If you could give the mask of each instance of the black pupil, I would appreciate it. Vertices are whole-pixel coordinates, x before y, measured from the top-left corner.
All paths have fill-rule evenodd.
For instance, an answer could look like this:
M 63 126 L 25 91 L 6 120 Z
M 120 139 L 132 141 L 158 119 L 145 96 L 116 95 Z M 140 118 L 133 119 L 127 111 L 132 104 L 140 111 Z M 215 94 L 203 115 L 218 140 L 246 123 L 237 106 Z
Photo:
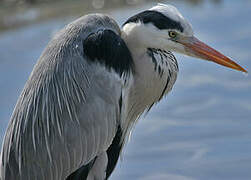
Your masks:
M 170 35 L 171 37 L 175 37 L 176 36 L 174 32 L 170 32 Z

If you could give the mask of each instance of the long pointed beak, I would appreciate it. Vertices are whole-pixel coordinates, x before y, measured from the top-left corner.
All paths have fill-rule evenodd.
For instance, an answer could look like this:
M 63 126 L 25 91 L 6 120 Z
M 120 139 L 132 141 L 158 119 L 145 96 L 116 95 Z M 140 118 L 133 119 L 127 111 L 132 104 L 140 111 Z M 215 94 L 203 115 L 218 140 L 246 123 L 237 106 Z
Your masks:
M 210 47 L 196 38 L 194 37 L 191 37 L 187 38 L 183 38 L 176 41 L 186 46 L 185 47 L 185 49 L 189 55 L 197 57 L 203 59 L 215 62 L 216 63 L 233 69 L 247 73 L 247 71 L 239 65 L 233 61 L 216 50 Z

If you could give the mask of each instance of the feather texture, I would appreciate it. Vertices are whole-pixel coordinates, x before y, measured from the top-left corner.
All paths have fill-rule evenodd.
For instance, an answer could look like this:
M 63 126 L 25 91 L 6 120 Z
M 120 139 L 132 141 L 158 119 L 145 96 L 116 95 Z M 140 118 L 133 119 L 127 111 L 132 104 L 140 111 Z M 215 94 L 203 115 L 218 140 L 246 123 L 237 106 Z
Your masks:
M 34 68 L 18 100 L 5 135 L 1 157 L 1 167 L 0 172 L 2 180 L 14 180 L 21 179 L 32 180 L 36 179 L 59 180 L 68 178 L 99 179 L 107 179 L 114 169 L 122 149 L 129 137 L 133 126 L 144 112 L 148 112 L 152 106 L 161 100 L 172 88 L 177 78 L 178 66 L 176 59 L 170 51 L 163 50 L 166 44 L 158 35 L 160 31 L 164 26 L 159 29 L 149 24 L 153 20 L 156 26 L 159 17 L 163 21 L 163 15 L 158 14 L 157 18 L 153 18 L 146 14 L 143 14 L 147 26 L 133 19 L 120 30 L 115 21 L 108 16 L 97 14 L 88 15 L 78 19 L 61 30 L 48 44 Z M 144 39 L 146 33 L 154 36 Z M 169 27 L 182 24 L 176 24 Z
M 119 122 L 120 114 L 119 100 L 121 95 L 123 82 L 120 76 L 123 72 L 122 68 L 118 74 L 113 69 L 109 69 L 98 62 L 89 62 L 84 54 L 83 40 L 90 34 L 105 28 L 115 32 L 119 35 L 120 31 L 116 23 L 108 17 L 103 15 L 90 15 L 79 19 L 67 26 L 56 35 L 47 46 L 34 68 L 19 98 L 6 133 L 3 148 L 1 172 L 2 178 L 10 180 L 23 179 L 31 180 L 38 179 L 58 180 L 64 179 L 80 167 L 89 163 L 96 157 L 107 150 L 111 143 L 116 133 Z

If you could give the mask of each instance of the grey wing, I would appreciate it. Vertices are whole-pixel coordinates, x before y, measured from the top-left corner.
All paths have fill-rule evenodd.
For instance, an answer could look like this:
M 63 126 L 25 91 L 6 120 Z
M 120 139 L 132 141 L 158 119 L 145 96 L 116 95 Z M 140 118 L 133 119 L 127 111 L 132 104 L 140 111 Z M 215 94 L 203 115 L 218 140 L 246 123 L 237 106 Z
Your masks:
M 129 73 L 131 67 L 124 64 L 128 60 L 130 65 L 132 61 L 129 50 L 119 36 L 119 32 L 115 23 L 106 16 L 100 15 L 94 15 L 80 19 L 71 24 L 58 34 L 49 44 L 41 56 L 24 88 L 13 113 L 11 120 L 5 135 L 2 151 L 1 170 L 2 180 L 23 179 L 51 179 L 55 180 L 64 179 L 79 169 L 84 171 L 73 175 L 73 177 L 87 177 L 85 169 L 97 167 L 94 161 L 98 161 L 108 164 L 109 153 L 104 155 L 104 152 L 108 151 L 112 144 L 120 123 L 120 115 L 122 84 L 121 76 L 125 73 Z M 90 48 L 94 43 L 99 54 L 94 55 Z M 95 24 L 102 25 L 102 31 L 94 28 Z M 114 45 L 114 41 L 109 41 L 110 35 L 120 46 Z M 119 57 L 121 53 L 125 53 L 124 59 Z M 113 169 L 116 163 L 113 162 L 111 168 Z M 102 51 L 103 47 L 106 47 L 106 51 Z M 91 30 L 88 37 L 86 35 Z

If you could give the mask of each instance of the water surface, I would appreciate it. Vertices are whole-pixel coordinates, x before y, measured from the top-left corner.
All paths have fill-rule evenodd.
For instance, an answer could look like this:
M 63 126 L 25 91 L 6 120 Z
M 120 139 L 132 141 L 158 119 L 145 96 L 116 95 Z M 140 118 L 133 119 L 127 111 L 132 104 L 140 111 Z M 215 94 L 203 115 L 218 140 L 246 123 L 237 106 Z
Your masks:
M 155 107 L 151 111 L 146 117 L 141 119 L 135 128 L 130 141 L 123 153 L 123 161 L 119 163 L 111 179 L 135 179 L 154 180 L 158 179 L 185 180 L 220 180 L 224 179 L 233 180 L 246 180 L 251 179 L 251 77 L 209 62 L 197 60 L 177 54 L 180 70 L 177 81 L 171 93 Z M 18 97 L 37 59 L 53 34 L 74 18 L 71 17 L 63 17 L 5 32 L 0 34 L 0 145 L 2 141 L 4 132 Z M 198 6 L 193 6 L 182 1 L 173 3 L 193 25 L 195 34 L 198 38 L 226 54 L 251 71 L 251 23 L 250 19 L 251 1 L 222 1 L 218 4 L 212 4 L 206 1 Z M 141 7 L 116 10 L 109 13 L 121 24 L 130 16 L 142 9 L 152 7 L 151 3 Z

